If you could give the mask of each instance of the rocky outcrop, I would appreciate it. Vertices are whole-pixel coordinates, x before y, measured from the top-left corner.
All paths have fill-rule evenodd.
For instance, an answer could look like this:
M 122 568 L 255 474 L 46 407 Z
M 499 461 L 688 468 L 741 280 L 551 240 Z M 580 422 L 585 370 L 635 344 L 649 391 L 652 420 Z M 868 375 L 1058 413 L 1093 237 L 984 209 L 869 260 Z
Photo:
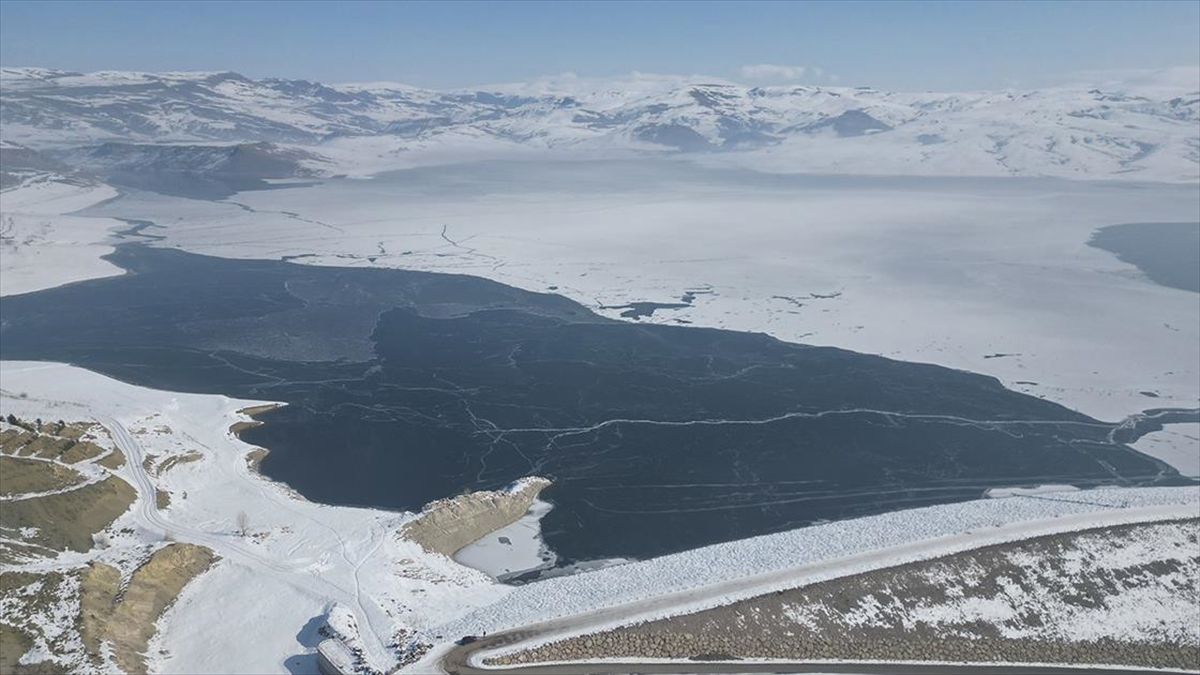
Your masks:
M 539 477 L 529 477 L 519 480 L 504 490 L 474 492 L 429 503 L 415 519 L 405 524 L 401 531 L 405 537 L 418 543 L 427 550 L 452 557 L 457 551 L 492 532 L 515 522 L 526 513 L 539 493 L 550 484 L 549 480 Z

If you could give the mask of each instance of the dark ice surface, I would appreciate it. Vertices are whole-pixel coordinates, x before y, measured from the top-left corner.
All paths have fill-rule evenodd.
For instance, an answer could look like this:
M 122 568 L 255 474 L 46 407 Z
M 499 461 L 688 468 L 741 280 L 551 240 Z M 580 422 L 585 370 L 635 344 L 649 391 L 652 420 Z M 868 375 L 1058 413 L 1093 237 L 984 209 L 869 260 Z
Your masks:
M 1114 253 L 1119 259 L 1134 265 L 1155 283 L 1165 286 L 1200 293 L 1200 223 L 1175 222 L 1171 223 L 1139 223 L 1116 225 L 1099 229 L 1089 241 L 1089 245 Z
M 779 531 L 822 520 L 977 498 L 989 487 L 1044 483 L 1145 485 L 1189 483 L 1169 467 L 1124 445 L 1160 423 L 1197 416 L 1168 411 L 1133 427 L 1098 421 L 1044 400 L 1007 390 L 991 377 L 835 349 L 785 343 L 760 334 L 612 321 L 558 295 L 533 293 L 474 277 L 397 270 L 330 268 L 275 261 L 230 260 L 124 243 L 107 258 L 130 273 L 3 299 L 0 309 L 0 358 L 66 361 L 142 386 L 288 402 L 288 406 L 264 416 L 265 425 L 244 432 L 247 441 L 271 449 L 260 470 L 316 501 L 408 510 L 467 489 L 494 489 L 527 474 L 545 475 L 556 481 L 544 496 L 556 506 L 542 522 L 547 542 L 566 562 L 603 557 L 648 557 L 725 540 Z

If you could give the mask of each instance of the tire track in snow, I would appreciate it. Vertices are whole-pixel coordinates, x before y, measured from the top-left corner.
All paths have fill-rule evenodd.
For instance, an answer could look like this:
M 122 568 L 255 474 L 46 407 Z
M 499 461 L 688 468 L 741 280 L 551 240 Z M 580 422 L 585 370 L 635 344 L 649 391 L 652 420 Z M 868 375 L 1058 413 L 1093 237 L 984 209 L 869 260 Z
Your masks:
M 189 542 L 205 545 L 222 555 L 232 554 L 237 561 L 283 580 L 298 589 L 320 600 L 336 600 L 352 608 L 358 616 L 364 619 L 369 630 L 359 635 L 370 664 L 383 670 L 395 661 L 384 643 L 373 615 L 363 598 L 359 570 L 368 558 L 382 545 L 384 532 L 372 531 L 373 546 L 367 554 L 356 561 L 351 560 L 345 540 L 335 529 L 305 514 L 305 518 L 328 529 L 339 543 L 341 555 L 352 570 L 353 589 L 346 589 L 325 578 L 303 573 L 310 563 L 305 560 L 293 565 L 285 565 L 234 540 L 234 535 L 217 534 L 169 521 L 158 509 L 156 499 L 156 486 L 143 466 L 144 451 L 135 437 L 116 418 L 100 417 L 99 421 L 109 429 L 117 446 L 125 452 L 138 495 L 138 515 L 141 526 L 164 537 L 168 532 L 184 535 Z M 297 511 L 281 504 L 291 512 Z M 265 498 L 265 489 L 259 488 Z

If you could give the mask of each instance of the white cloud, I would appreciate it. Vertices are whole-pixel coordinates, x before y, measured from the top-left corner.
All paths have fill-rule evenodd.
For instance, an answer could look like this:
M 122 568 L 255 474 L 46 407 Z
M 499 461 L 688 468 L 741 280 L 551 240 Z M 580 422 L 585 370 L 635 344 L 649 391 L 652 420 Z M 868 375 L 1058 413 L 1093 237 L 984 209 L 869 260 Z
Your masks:
M 779 64 L 761 63 L 741 66 L 740 73 L 744 79 L 764 81 L 783 82 L 794 82 L 802 80 L 807 80 L 811 82 L 837 84 L 840 78 L 836 75 L 819 66 L 783 65 Z
M 589 76 L 568 72 L 544 76 L 520 82 L 492 83 L 471 86 L 472 90 L 497 91 L 530 95 L 560 95 L 583 96 L 594 94 L 606 96 L 614 92 L 647 95 L 666 92 L 698 83 L 721 84 L 738 84 L 727 79 L 710 75 L 698 74 L 684 75 L 653 73 L 635 70 L 628 73 L 610 76 Z
M 808 70 L 806 66 L 796 66 L 762 63 L 763 64 L 746 65 L 741 68 L 742 76 L 749 79 L 764 80 L 774 80 L 793 81 L 802 79 Z
M 1165 97 L 1200 91 L 1200 66 L 1188 65 L 1161 69 L 1134 69 L 1081 71 L 1059 78 L 1050 84 L 1111 88 L 1127 93 Z

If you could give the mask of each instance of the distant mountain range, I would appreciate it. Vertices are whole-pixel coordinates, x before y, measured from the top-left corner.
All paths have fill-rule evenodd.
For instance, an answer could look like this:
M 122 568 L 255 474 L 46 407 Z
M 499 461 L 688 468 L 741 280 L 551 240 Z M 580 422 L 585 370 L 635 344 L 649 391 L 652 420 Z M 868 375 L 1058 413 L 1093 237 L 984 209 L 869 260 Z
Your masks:
M 326 85 L 302 80 L 250 79 L 235 73 L 79 73 L 33 68 L 0 68 L 0 134 L 9 149 L 27 148 L 95 167 L 120 163 L 122 169 L 216 163 L 228 170 L 230 162 L 268 165 L 274 175 L 285 174 L 278 162 L 299 162 L 295 175 L 358 173 L 415 163 L 423 154 L 451 149 L 468 157 L 474 148 L 482 152 L 671 153 L 710 154 L 733 163 L 766 171 L 865 174 L 1060 176 L 1069 178 L 1192 181 L 1200 180 L 1200 91 L 1142 92 L 1080 87 L 974 93 L 896 93 L 867 88 L 816 87 L 748 87 L 722 82 L 691 82 L 684 79 L 600 83 L 580 81 L 558 86 L 510 85 L 474 91 L 436 91 L 391 84 Z M 136 145 L 255 145 L 240 156 L 191 150 L 137 149 Z

